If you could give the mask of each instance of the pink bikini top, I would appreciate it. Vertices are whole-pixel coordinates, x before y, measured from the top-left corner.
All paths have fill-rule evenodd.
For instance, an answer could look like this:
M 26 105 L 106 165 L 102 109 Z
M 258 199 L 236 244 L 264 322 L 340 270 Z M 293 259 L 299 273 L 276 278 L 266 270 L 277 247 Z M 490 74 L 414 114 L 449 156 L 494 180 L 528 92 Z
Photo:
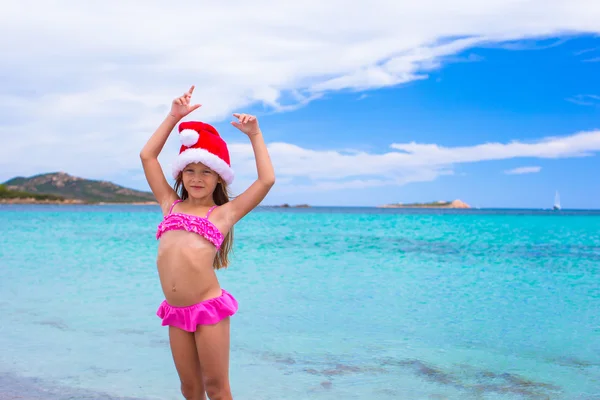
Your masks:
M 156 236 L 157 240 L 166 232 L 172 230 L 184 230 L 198 234 L 202 236 L 210 242 L 219 250 L 224 238 L 223 234 L 218 229 L 208 218 L 210 214 L 217 206 L 211 207 L 207 213 L 206 217 L 201 217 L 182 213 L 172 212 L 174 206 L 183 200 L 176 200 L 172 205 L 168 214 L 164 217 L 162 222 L 159 224 Z

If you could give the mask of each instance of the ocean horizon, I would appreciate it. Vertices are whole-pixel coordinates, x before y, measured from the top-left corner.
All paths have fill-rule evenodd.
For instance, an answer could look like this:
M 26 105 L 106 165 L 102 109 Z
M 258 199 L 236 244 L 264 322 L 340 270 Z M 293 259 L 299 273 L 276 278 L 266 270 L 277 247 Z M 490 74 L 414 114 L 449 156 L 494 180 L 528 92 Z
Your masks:
M 592 213 L 590 216 L 600 212 L 600 208 L 574 208 L 564 207 L 559 210 L 555 210 L 551 207 L 505 207 L 497 206 L 461 208 L 437 207 L 386 207 L 378 205 L 317 205 L 289 204 L 286 207 L 281 204 L 261 204 L 254 210 L 257 211 L 271 209 L 292 210 L 309 210 L 314 209 L 323 211 L 350 210 L 354 209 L 359 210 L 369 209 L 384 210 L 391 210 L 395 212 L 418 212 L 423 211 L 428 213 L 440 211 L 445 212 L 475 213 L 480 212 L 540 212 L 562 215 L 573 212 L 588 212 Z M 87 207 L 145 207 L 158 209 L 158 203 L 113 203 L 109 202 L 95 203 L 46 203 L 42 202 L 36 203 L 6 203 L 0 202 L 0 209 L 12 207 L 72 207 L 76 206 Z
M 475 208 L 460 209 L 311 206 L 307 208 L 264 206 L 258 208 L 236 225 L 231 267 L 217 272 L 222 286 L 236 297 L 241 305 L 231 324 L 231 384 L 234 399 L 583 399 L 600 399 L 600 210 Z M 4 317 L 0 329 L 0 399 L 96 399 L 147 400 L 180 398 L 179 383 L 169 350 L 167 332 L 154 313 L 163 299 L 156 271 L 156 227 L 162 218 L 158 205 L 0 205 L 0 308 Z

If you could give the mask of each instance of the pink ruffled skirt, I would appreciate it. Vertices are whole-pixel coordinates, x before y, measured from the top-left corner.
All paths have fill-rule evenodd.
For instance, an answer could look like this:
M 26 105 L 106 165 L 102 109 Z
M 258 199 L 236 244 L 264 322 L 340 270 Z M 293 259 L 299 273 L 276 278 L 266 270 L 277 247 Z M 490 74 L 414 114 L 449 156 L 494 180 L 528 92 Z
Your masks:
M 225 318 L 234 315 L 238 309 L 238 301 L 229 293 L 222 288 L 222 294 L 218 297 L 206 300 L 190 306 L 184 307 L 177 307 L 169 305 L 166 300 L 162 302 L 157 312 L 158 317 L 162 318 L 162 326 L 173 326 L 189 332 L 195 332 L 198 325 L 210 325 L 215 324 Z

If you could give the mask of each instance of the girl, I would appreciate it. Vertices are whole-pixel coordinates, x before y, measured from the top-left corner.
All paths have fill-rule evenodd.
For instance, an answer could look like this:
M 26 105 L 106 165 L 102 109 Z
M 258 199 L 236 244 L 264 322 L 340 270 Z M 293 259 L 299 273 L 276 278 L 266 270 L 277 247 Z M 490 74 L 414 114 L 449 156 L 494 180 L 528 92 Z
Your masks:
M 159 242 L 157 265 L 160 281 L 165 297 L 157 312 L 164 326 L 169 326 L 170 345 L 175 366 L 181 381 L 181 392 L 186 399 L 206 399 L 205 392 L 210 399 L 232 399 L 229 380 L 230 317 L 237 311 L 238 305 L 234 297 L 220 286 L 214 270 L 228 266 L 228 253 L 232 245 L 232 229 L 235 223 L 257 206 L 265 197 L 275 182 L 274 170 L 256 117 L 245 114 L 232 114 L 237 120 L 231 124 L 248 136 L 255 154 L 258 178 L 245 192 L 230 201 L 227 188 L 233 180 L 227 145 L 212 126 L 199 122 L 181 122 L 178 128 L 182 145 L 173 166 L 174 189 L 169 186 L 157 159 L 170 133 L 179 121 L 201 105 L 190 105 L 194 85 L 188 91 L 173 101 L 170 113 L 147 142 L 140 154 L 146 178 L 153 193 L 160 205 L 164 216 L 156 235 Z

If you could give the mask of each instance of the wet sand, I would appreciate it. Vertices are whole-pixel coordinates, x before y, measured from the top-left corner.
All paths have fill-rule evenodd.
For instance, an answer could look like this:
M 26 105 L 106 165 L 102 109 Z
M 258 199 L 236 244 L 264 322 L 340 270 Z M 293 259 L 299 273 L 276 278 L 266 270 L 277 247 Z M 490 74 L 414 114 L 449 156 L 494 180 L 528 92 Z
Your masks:
M 11 373 L 4 373 L 0 372 L 0 399 L 5 400 L 71 400 L 75 399 L 80 400 L 152 400 L 129 397 L 117 397 L 100 392 L 96 392 L 82 389 L 65 387 L 58 385 L 53 385 L 38 379 L 32 378 L 20 377 Z

